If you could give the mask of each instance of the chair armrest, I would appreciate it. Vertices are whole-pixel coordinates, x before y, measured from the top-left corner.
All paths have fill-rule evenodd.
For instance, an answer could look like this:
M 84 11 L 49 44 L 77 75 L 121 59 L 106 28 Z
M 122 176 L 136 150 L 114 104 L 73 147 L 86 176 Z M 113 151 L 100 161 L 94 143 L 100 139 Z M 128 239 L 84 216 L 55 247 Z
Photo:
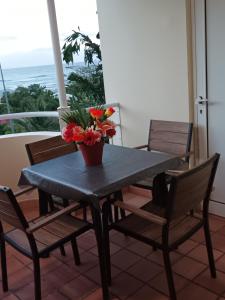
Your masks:
M 131 212 L 136 215 L 151 222 L 155 223 L 162 226 L 166 224 L 167 222 L 168 221 L 164 218 L 154 214 L 146 211 L 142 209 L 135 207 L 129 204 L 127 204 L 121 201 L 115 201 L 113 204 L 116 206 L 120 207 L 120 208 L 128 211 Z
M 185 170 L 168 170 L 164 173 L 167 175 L 169 175 L 174 176 L 179 175 L 185 172 Z
M 14 196 L 17 197 L 26 193 L 35 189 L 37 188 L 35 187 L 27 187 L 29 188 L 25 188 L 18 191 L 14 193 Z
M 148 147 L 147 143 L 146 145 L 142 145 L 134 147 L 134 149 L 141 149 L 148 148 Z
M 39 221 L 33 225 L 29 226 L 26 230 L 27 233 L 29 234 L 34 232 L 46 225 L 54 221 L 60 217 L 64 215 L 66 215 L 70 213 L 77 208 L 77 203 L 74 203 L 70 205 L 69 206 L 54 213 Z

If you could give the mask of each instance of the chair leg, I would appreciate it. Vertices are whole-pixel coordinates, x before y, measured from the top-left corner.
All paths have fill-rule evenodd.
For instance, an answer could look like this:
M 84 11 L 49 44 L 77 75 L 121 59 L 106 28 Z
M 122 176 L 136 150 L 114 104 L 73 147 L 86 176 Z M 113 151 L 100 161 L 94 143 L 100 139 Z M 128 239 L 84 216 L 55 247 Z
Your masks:
M 34 276 L 35 292 L 35 300 L 41 300 L 41 286 L 40 269 L 40 263 L 39 258 L 34 258 L 33 260 L 34 272 Z
M 82 210 L 83 210 L 83 220 L 86 221 L 87 221 L 87 208 L 85 205 Z
M 111 206 L 109 202 L 107 202 L 103 204 L 103 209 L 102 207 L 103 213 L 103 232 L 105 248 L 106 262 L 107 273 L 108 285 L 111 285 L 111 268 L 110 249 L 110 242 L 109 235 L 108 222 L 110 217 L 109 217 L 111 213 Z
M 2 237 L 0 243 L 1 255 L 1 260 L 2 276 L 2 281 L 3 291 L 6 292 L 8 291 L 8 280 L 7 271 L 6 256 L 5 241 Z
M 66 256 L 66 254 L 64 246 L 60 246 L 60 252 L 62 256 Z
M 176 294 L 174 283 L 173 277 L 171 264 L 169 255 L 169 251 L 165 250 L 163 250 L 163 256 L 164 262 L 166 273 L 168 285 L 170 297 L 171 300 L 175 300 L 177 299 Z
M 210 233 L 209 227 L 208 220 L 204 222 L 204 230 L 206 245 L 208 257 L 210 269 L 211 276 L 214 278 L 216 278 L 216 270 L 214 258 L 212 245 Z
M 123 202 L 123 195 L 121 190 L 119 191 L 118 192 L 118 196 L 116 196 L 120 199 L 119 200 Z M 126 214 L 125 216 L 125 210 L 120 208 L 120 212 L 121 218 L 125 218 Z
M 77 266 L 81 264 L 80 259 L 79 251 L 78 248 L 77 244 L 76 239 L 74 236 L 71 240 L 71 244 L 73 252 L 75 263 Z
M 65 207 L 69 206 L 69 202 L 68 199 L 63 199 L 65 198 L 62 199 L 63 203 L 63 207 Z

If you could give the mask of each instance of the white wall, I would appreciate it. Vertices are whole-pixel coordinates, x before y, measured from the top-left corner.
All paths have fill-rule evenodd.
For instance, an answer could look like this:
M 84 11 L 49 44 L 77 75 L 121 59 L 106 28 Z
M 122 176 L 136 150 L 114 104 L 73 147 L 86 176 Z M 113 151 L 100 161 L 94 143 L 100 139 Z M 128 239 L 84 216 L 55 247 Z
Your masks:
M 30 164 L 28 158 L 25 147 L 25 144 L 47 138 L 51 136 L 59 134 L 60 133 L 48 132 L 34 132 L 32 133 L 12 134 L 8 135 L 4 135 L 0 136 L 0 164 L 1 168 L 0 175 L 0 185 L 7 186 L 11 188 L 15 191 L 19 189 L 17 185 L 20 175 L 21 169 Z
M 123 139 L 124 145 L 134 146 L 147 142 L 147 136 L 150 119 L 158 119 L 184 121 L 189 121 L 189 95 L 186 18 L 186 0 L 97 0 L 104 74 L 107 102 L 121 102 L 121 118 L 123 129 Z

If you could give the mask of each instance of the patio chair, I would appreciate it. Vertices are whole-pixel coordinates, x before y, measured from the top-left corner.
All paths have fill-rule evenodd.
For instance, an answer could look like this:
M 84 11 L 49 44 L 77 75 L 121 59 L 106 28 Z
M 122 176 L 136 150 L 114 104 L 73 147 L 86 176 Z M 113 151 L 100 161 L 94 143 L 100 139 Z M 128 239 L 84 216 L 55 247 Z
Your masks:
M 25 217 L 16 199 L 15 195 L 8 187 L 0 187 L 0 234 L 1 256 L 2 280 L 2 284 L 4 292 L 8 291 L 7 267 L 6 258 L 6 253 L 5 242 L 9 243 L 14 248 L 33 261 L 33 266 L 35 289 L 35 300 L 41 300 L 40 260 L 40 258 L 45 257 L 52 251 L 70 241 L 76 265 L 80 265 L 80 259 L 76 241 L 77 237 L 91 228 L 91 224 L 87 222 L 71 216 L 70 213 L 76 208 L 76 204 L 72 204 L 64 209 L 37 219 L 28 222 Z M 9 232 L 4 232 L 2 221 L 14 227 Z
M 55 158 L 59 156 L 69 154 L 74 152 L 78 150 L 75 143 L 66 143 L 60 135 L 46 139 L 30 143 L 25 145 L 26 149 L 31 165 L 37 164 L 47 160 Z M 57 196 L 52 195 L 48 195 L 49 205 L 52 211 L 55 205 L 61 207 L 65 207 L 69 205 L 69 199 L 63 199 Z M 87 218 L 87 214 L 86 205 L 82 204 L 83 212 L 83 217 L 85 221 Z M 77 209 L 81 208 L 81 204 L 77 204 Z M 41 191 L 39 191 L 40 196 Z
M 150 123 L 148 142 L 148 144 L 136 147 L 136 149 L 145 149 L 148 151 L 154 151 L 167 153 L 175 155 L 180 157 L 180 165 L 177 169 L 172 172 L 183 170 L 187 170 L 189 166 L 190 151 L 191 145 L 193 125 L 192 123 L 179 122 L 158 120 L 151 120 Z M 153 184 L 153 177 L 148 177 L 132 185 L 137 187 L 149 190 L 152 190 Z
M 166 205 L 164 208 L 155 205 L 157 202 L 150 202 L 140 208 L 121 202 L 116 199 L 112 200 L 113 205 L 123 209 L 131 213 L 131 214 L 115 223 L 108 224 L 108 212 L 110 207 L 110 203 L 106 203 L 103 209 L 105 213 L 104 223 L 105 231 L 104 229 L 106 248 L 106 255 L 108 270 L 108 276 L 109 284 L 111 281 L 109 239 L 109 230 L 113 229 L 161 250 L 162 251 L 167 278 L 170 296 L 171 300 L 176 300 L 176 296 L 170 259 L 170 252 L 174 250 L 180 245 L 188 239 L 201 228 L 204 227 L 205 238 L 208 256 L 211 275 L 214 279 L 216 276 L 216 272 L 209 228 L 208 211 L 210 196 L 219 159 L 220 154 L 216 154 L 205 162 L 198 166 L 179 175 L 172 176 L 170 186 L 167 185 L 165 172 L 155 176 L 153 187 L 153 198 L 164 198 Z M 203 209 L 201 213 L 196 214 L 192 211 L 203 201 Z

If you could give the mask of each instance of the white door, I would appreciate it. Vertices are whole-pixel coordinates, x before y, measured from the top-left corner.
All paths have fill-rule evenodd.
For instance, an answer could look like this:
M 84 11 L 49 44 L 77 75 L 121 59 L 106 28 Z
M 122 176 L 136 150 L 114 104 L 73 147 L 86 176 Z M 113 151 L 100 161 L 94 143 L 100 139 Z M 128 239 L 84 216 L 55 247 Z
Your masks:
M 195 9 L 196 18 L 197 20 L 197 15 L 203 24 L 205 21 L 205 32 L 202 33 L 203 39 L 205 39 L 205 49 L 201 52 L 197 47 L 198 41 L 196 44 L 196 62 L 197 70 L 196 74 L 201 73 L 206 75 L 202 75 L 202 80 L 203 82 L 205 77 L 205 94 L 203 95 L 203 102 L 197 105 L 196 111 L 198 119 L 201 114 L 201 107 L 203 107 L 203 124 L 205 123 L 203 130 L 207 133 L 207 147 L 208 156 L 216 152 L 220 153 L 221 157 L 215 183 L 215 187 L 211 198 L 212 198 L 210 205 L 211 212 L 225 216 L 225 0 L 195 0 L 195 5 L 198 9 L 201 1 L 203 7 L 200 13 Z M 196 79 L 196 90 L 200 91 L 201 85 Z M 198 56 L 202 57 L 202 61 L 205 61 L 205 66 L 199 63 Z M 200 29 L 197 33 L 196 36 L 201 34 Z M 197 93 L 196 97 L 201 96 L 200 92 Z M 200 43 L 204 48 L 204 42 Z M 198 79 L 198 74 L 195 78 Z M 204 101 L 206 99 L 208 103 Z

